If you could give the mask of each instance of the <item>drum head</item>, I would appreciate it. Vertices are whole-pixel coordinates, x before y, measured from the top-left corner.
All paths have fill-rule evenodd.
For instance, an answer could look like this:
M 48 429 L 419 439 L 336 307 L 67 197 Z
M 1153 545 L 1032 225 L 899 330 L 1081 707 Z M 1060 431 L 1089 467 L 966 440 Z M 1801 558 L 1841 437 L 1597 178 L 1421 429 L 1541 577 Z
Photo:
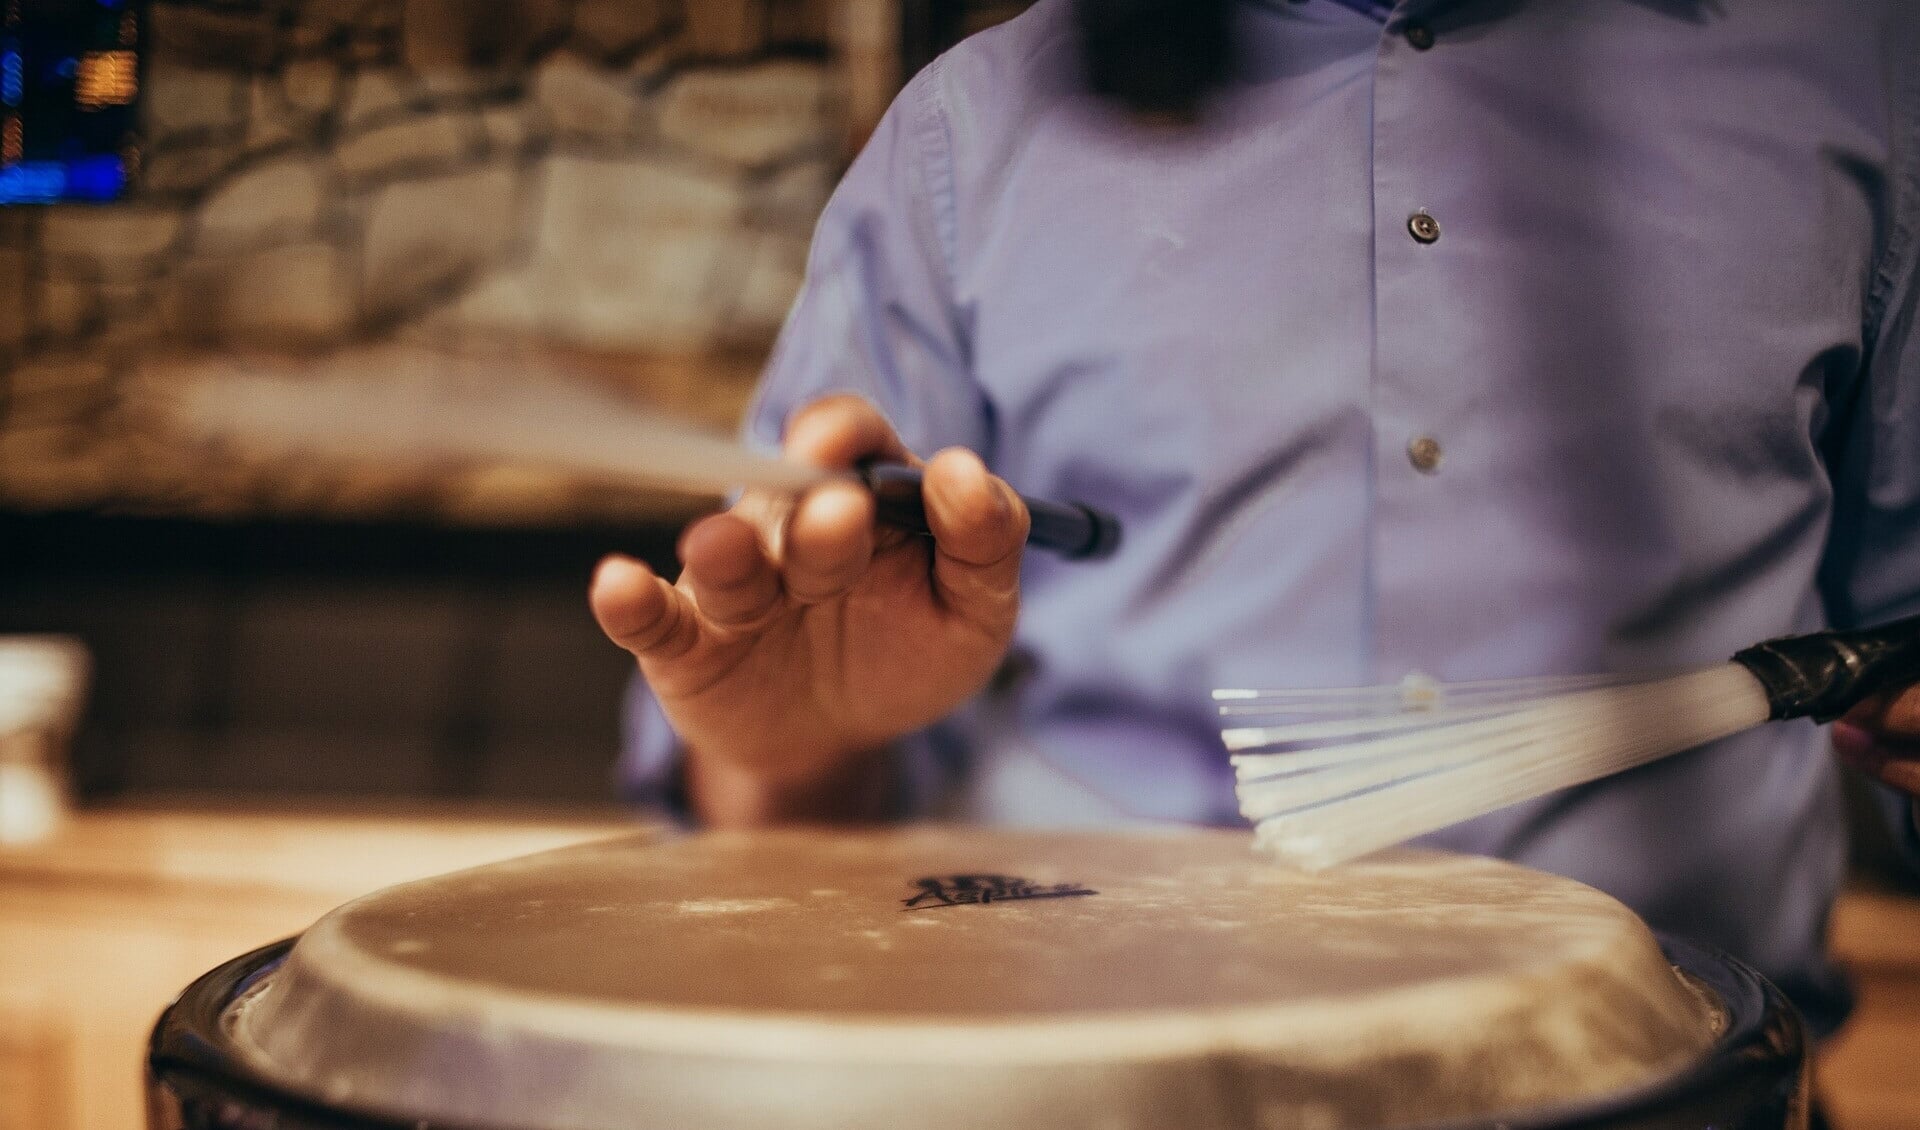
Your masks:
M 473 1125 L 555 1130 L 625 1127 L 1128 1127 L 1379 1126 L 1468 1118 L 1545 1103 L 1571 1103 L 1646 1084 L 1693 1062 L 1716 1037 L 1714 1008 L 1675 974 L 1638 918 L 1606 896 L 1573 882 L 1488 860 L 1406 850 L 1314 876 L 1281 869 L 1250 853 L 1244 833 L 1066 834 L 924 829 L 856 834 L 795 831 L 629 840 L 572 848 L 393 888 L 342 907 L 305 934 L 285 964 L 233 1007 L 229 1027 L 249 1068 L 294 1091 L 351 1108 Z

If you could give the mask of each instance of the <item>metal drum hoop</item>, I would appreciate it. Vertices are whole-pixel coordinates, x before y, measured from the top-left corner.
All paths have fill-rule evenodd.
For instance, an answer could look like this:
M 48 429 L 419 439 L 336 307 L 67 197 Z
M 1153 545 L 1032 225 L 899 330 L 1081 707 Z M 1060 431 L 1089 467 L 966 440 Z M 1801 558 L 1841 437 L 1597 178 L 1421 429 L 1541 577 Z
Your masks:
M 1589 1102 L 1523 1110 L 1499 1117 L 1404 1127 L 1408 1130 L 1789 1130 L 1804 1126 L 1806 1094 L 1804 1035 L 1796 1012 L 1780 991 L 1753 970 L 1720 951 L 1663 935 L 1658 941 L 1672 965 L 1717 996 L 1727 1023 L 1720 1037 L 1699 1061 L 1680 1072 L 1630 1091 Z M 484 1127 L 349 1111 L 291 1094 L 237 1061 L 222 1019 L 230 1004 L 281 965 L 297 939 L 287 939 L 263 947 L 215 968 L 191 984 L 162 1015 L 151 1037 L 147 1066 L 152 1130 L 493 1130 L 538 1130 L 534 1128 Z

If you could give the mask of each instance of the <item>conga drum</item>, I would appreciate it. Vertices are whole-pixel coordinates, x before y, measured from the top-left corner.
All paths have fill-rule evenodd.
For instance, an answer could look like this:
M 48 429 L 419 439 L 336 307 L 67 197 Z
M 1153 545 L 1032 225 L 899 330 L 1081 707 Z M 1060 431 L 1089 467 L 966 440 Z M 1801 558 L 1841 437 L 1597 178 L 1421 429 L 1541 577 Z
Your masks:
M 1801 1027 L 1778 991 L 1728 957 L 1655 936 L 1621 904 L 1583 885 L 1494 860 L 1399 850 L 1318 875 L 1291 872 L 1251 853 L 1246 835 L 1223 832 L 1044 833 L 934 827 L 857 833 L 798 830 L 638 838 L 574 847 L 391 888 L 340 907 L 296 939 L 238 958 L 196 981 L 162 1017 L 151 1043 L 149 1096 L 154 1130 L 447 1127 L 478 1130 L 1342 1130 L 1351 1127 L 1799 1127 L 1806 1119 Z

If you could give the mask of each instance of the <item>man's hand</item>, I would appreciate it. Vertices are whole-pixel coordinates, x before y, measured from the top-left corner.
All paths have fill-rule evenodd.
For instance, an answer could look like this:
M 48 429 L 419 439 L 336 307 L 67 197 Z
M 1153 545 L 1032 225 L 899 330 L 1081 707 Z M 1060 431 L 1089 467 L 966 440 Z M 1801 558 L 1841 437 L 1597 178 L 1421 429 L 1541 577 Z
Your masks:
M 877 759 L 889 742 L 942 717 L 984 686 L 1010 643 L 1018 608 L 1020 564 L 1029 518 L 1017 495 L 970 452 L 954 449 L 937 453 L 925 467 L 923 493 L 932 539 L 875 525 L 873 498 L 855 483 L 827 483 L 795 502 L 749 495 L 730 511 L 694 523 L 680 541 L 683 575 L 671 585 L 637 561 L 617 556 L 602 561 L 591 587 L 591 605 L 605 633 L 637 658 L 643 675 L 688 749 L 689 784 L 695 802 L 709 822 L 739 825 L 786 819 L 856 818 L 870 813 L 885 786 Z M 822 467 L 846 469 L 867 458 L 917 463 L 875 408 L 854 396 L 816 401 L 792 417 L 784 444 L 788 457 Z
M 1920 798 L 1920 684 L 1896 692 L 1879 695 L 1862 703 L 1832 725 L 1832 738 L 1837 754 L 1850 765 L 1910 797 Z

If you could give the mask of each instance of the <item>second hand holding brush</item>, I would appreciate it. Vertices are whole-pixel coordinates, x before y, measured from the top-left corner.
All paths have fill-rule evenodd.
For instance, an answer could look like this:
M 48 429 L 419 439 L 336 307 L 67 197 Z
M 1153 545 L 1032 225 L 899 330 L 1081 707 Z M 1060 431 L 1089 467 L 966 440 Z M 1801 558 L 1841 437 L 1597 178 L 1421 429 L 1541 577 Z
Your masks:
M 1231 726 L 1222 732 L 1235 764 L 1242 813 L 1256 823 L 1256 841 L 1287 862 L 1314 870 L 1531 798 L 1626 770 L 1774 720 L 1805 718 L 1828 722 L 1881 693 L 1903 689 L 1920 680 L 1920 616 L 1869 628 L 1769 640 L 1737 652 L 1728 663 L 1665 675 L 1609 675 L 1510 679 L 1446 685 L 1413 678 L 1396 687 L 1264 691 L 1232 689 L 1214 691 L 1223 716 L 1283 718 L 1278 724 Z

